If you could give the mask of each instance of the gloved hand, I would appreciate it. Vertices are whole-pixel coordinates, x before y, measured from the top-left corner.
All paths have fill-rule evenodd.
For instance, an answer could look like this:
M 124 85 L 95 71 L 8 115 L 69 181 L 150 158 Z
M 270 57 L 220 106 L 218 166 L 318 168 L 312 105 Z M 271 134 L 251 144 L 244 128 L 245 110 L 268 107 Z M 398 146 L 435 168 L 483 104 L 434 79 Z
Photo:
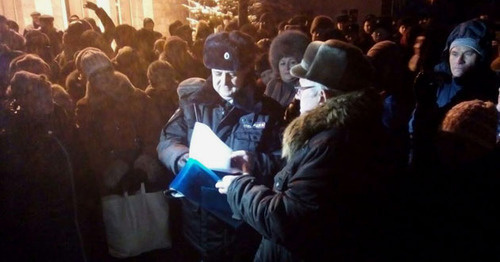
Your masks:
M 134 169 L 138 169 L 144 171 L 146 174 L 149 182 L 157 182 L 162 176 L 166 174 L 165 171 L 164 167 L 162 167 L 158 159 L 157 159 L 145 154 L 142 154 L 135 160 L 134 165 Z
M 109 189 L 114 189 L 129 170 L 130 168 L 128 164 L 124 161 L 119 159 L 114 161 L 109 165 L 104 173 L 103 182 L 105 187 Z

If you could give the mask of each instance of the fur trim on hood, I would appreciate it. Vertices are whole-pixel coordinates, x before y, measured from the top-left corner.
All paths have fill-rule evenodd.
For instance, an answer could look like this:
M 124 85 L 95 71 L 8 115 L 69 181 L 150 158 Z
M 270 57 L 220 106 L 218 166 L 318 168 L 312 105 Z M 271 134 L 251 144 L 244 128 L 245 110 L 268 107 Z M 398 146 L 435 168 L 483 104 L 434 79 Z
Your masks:
M 368 126 L 375 121 L 379 121 L 382 110 L 381 98 L 373 89 L 363 89 L 336 96 L 327 100 L 326 103 L 309 112 L 298 117 L 288 125 L 284 133 L 282 153 L 282 157 L 288 160 L 292 159 L 295 152 L 299 150 L 308 143 L 309 139 L 323 131 L 334 128 L 345 128 L 361 126 Z

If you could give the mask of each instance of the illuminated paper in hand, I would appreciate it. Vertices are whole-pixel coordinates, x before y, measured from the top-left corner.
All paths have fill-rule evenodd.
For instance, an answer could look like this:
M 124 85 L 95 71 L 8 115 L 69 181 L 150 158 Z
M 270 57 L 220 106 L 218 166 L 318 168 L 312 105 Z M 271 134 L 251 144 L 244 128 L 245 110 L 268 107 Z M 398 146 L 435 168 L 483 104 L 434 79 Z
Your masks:
M 206 125 L 202 123 L 196 122 L 193 131 L 191 141 L 189 148 L 189 157 L 197 160 L 209 169 L 222 170 L 230 170 L 230 160 L 232 149 L 219 139 L 213 131 Z

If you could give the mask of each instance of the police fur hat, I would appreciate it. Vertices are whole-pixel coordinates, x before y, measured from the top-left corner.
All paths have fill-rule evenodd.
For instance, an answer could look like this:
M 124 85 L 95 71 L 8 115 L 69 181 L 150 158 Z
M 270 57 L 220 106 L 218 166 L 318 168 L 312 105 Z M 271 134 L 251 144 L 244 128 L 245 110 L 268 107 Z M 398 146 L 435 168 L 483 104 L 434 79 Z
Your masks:
M 239 71 L 250 68 L 253 68 L 258 50 L 258 49 L 252 37 L 244 33 L 237 31 L 228 32 L 222 32 L 210 35 L 205 41 L 204 50 L 203 61 L 206 67 L 212 69 L 216 69 L 232 71 Z
M 279 76 L 279 61 L 284 57 L 294 57 L 298 64 L 302 59 L 303 55 L 310 41 L 308 37 L 303 33 L 297 30 L 288 30 L 281 33 L 276 37 L 275 37 L 271 43 L 269 54 L 269 61 L 274 73 Z
M 358 90 L 369 87 L 372 75 L 372 68 L 370 63 L 361 50 L 353 45 L 337 40 L 329 40 L 325 42 L 315 41 L 310 43 L 307 48 L 300 64 L 294 66 L 289 72 L 294 76 L 307 79 L 319 83 L 330 89 L 347 92 Z

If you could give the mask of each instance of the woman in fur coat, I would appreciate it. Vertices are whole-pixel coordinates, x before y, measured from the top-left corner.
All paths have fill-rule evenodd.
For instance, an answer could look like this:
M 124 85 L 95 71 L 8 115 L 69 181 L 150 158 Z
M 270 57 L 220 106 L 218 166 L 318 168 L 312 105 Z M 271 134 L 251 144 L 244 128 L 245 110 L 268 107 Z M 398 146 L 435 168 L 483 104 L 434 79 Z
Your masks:
M 269 60 L 273 71 L 274 77 L 267 85 L 265 92 L 264 94 L 279 102 L 285 108 L 292 102 L 297 92 L 297 88 L 299 85 L 298 78 L 290 74 L 290 68 L 300 62 L 306 48 L 310 41 L 308 37 L 302 32 L 294 30 L 289 30 L 280 34 L 272 41 L 269 53 Z
M 287 165 L 275 176 L 273 189 L 256 183 L 253 173 L 239 176 L 226 176 L 216 185 L 221 193 L 226 193 L 234 215 L 242 219 L 260 233 L 263 238 L 253 261 L 337 261 L 350 261 L 377 260 L 377 253 L 371 252 L 379 247 L 368 239 L 382 240 L 374 233 L 377 228 L 378 192 L 381 174 L 387 174 L 381 169 L 382 125 L 381 120 L 382 106 L 379 95 L 369 88 L 371 69 L 361 50 L 349 44 L 334 39 L 323 42 L 317 41 L 310 43 L 306 50 L 302 63 L 292 68 L 292 74 L 300 79 L 301 115 L 289 124 L 284 134 L 282 155 L 287 161 Z M 249 166 L 245 162 L 241 167 L 245 174 Z

